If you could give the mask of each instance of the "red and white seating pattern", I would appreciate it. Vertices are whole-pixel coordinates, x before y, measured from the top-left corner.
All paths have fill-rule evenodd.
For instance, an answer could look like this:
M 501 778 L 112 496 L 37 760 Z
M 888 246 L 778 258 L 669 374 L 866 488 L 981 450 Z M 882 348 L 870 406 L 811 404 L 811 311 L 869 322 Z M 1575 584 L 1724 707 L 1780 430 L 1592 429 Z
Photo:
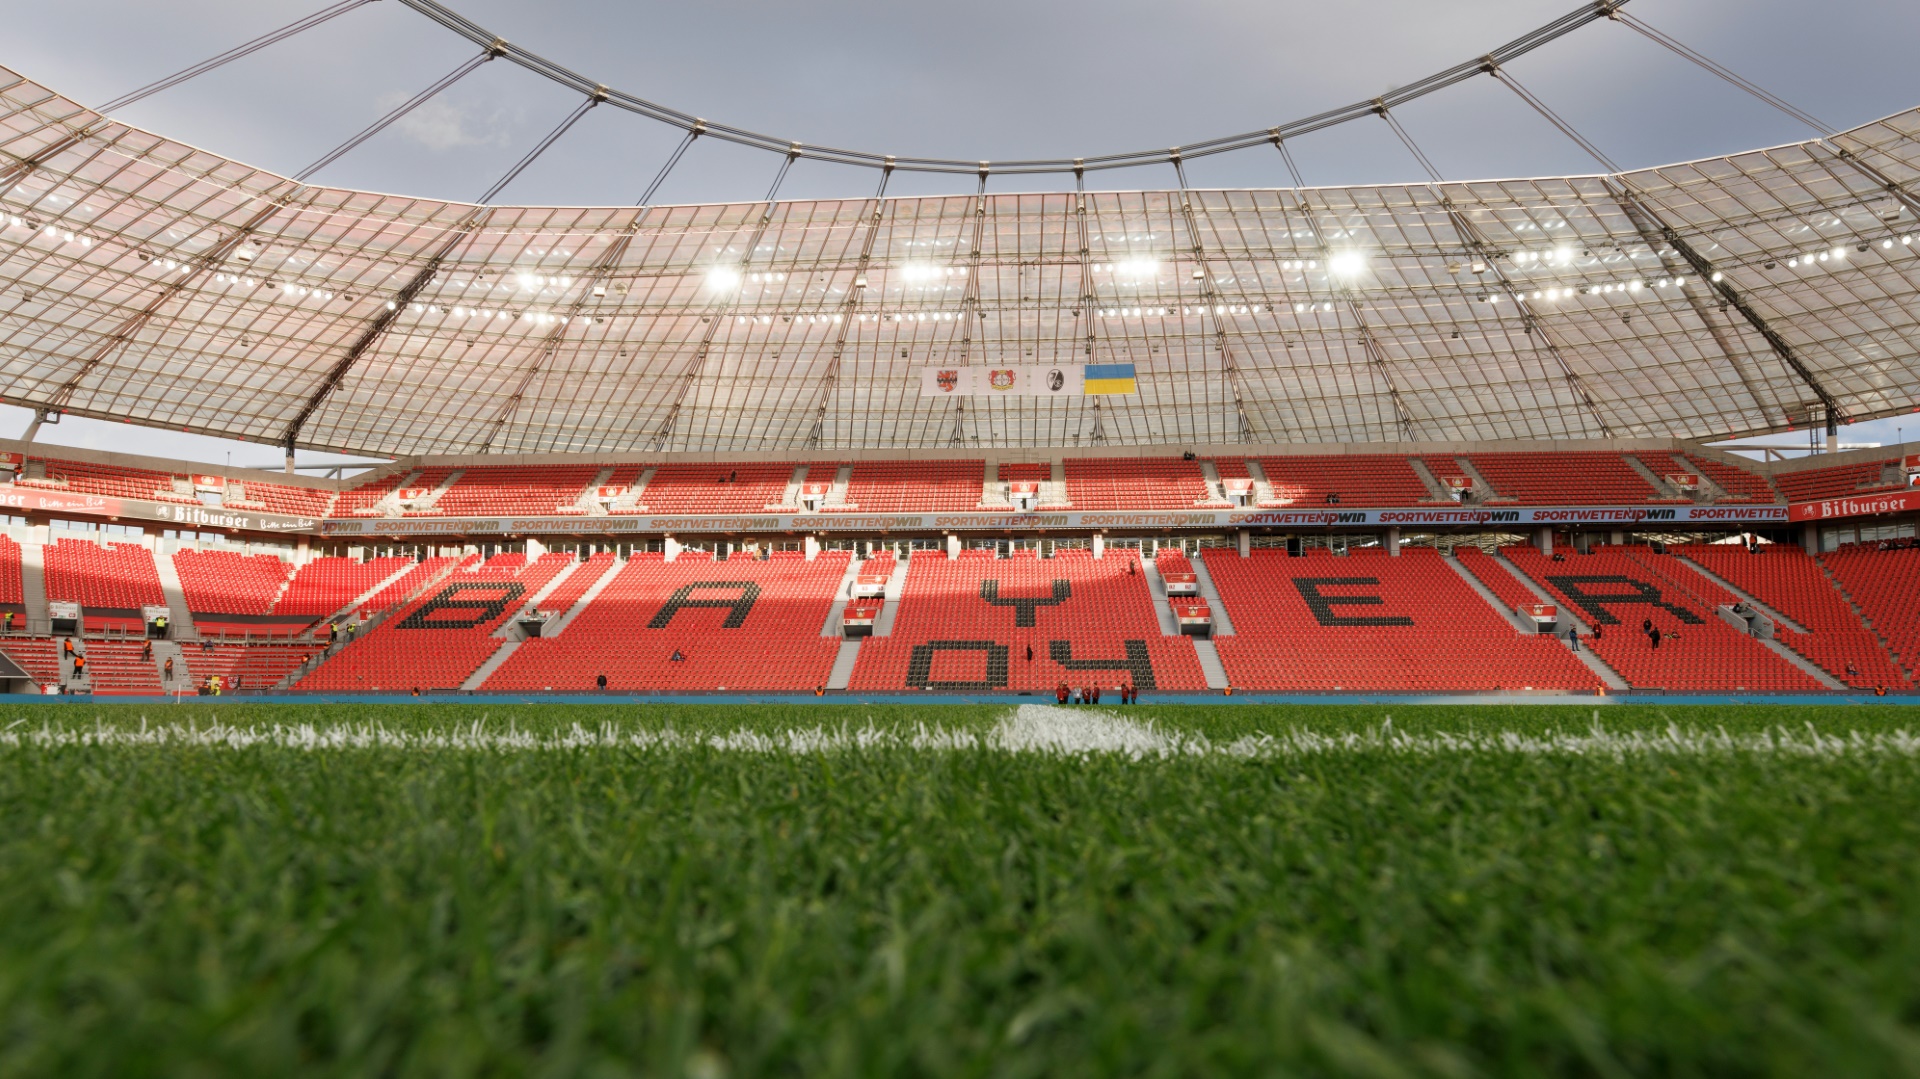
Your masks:
M 1905 687 L 1907 678 L 1814 559 L 1797 547 L 1764 544 L 1751 553 L 1741 544 L 1689 545 L 1678 551 L 1810 631 L 1802 634 L 1777 626 L 1776 639 L 1835 677 L 1855 688 Z
M 167 603 L 152 553 L 140 544 L 96 544 L 87 540 L 62 539 L 45 547 L 45 580 L 48 599 L 80 602 L 88 629 L 118 629 L 137 632 L 141 628 L 140 607 Z
M 1912 675 L 1920 675 L 1920 550 L 1912 547 L 1882 551 L 1869 544 L 1847 546 L 1820 557 L 1877 633 L 1885 639 L 1902 669 Z
M 1162 458 L 1068 458 L 1064 464 L 1069 501 L 1078 510 L 1118 509 L 1170 509 L 1189 508 L 1212 499 L 1204 474 L 1198 461 Z
M 1048 560 L 1023 551 L 1008 559 L 993 558 L 990 551 L 969 551 L 953 561 L 935 555 L 912 558 L 891 635 L 864 640 L 849 688 L 861 690 L 955 689 L 972 692 L 1029 691 L 1049 695 L 1058 684 L 1116 686 L 1130 681 L 1144 690 L 1204 690 L 1205 678 L 1190 640 L 1163 635 L 1136 551 L 1115 549 L 1096 561 L 1086 549 L 1063 549 Z
M 1406 548 L 1398 558 L 1373 548 L 1338 558 L 1323 548 L 1310 548 L 1306 557 L 1291 557 L 1277 549 L 1255 549 L 1247 559 L 1228 549 L 1206 549 L 1201 555 L 1236 632 L 1215 641 L 1230 683 L 1240 689 L 1306 692 L 1590 691 L 1600 680 L 1551 637 L 1521 634 L 1466 584 L 1434 548 Z
M 635 554 L 587 607 L 576 614 L 557 636 L 527 640 L 486 680 L 485 690 L 578 692 L 596 688 L 598 675 L 607 675 L 609 691 L 803 691 L 825 684 L 839 647 L 838 639 L 821 636 L 850 556 L 830 550 L 809 562 L 796 552 L 777 552 L 765 560 L 742 558 L 713 561 L 705 552 L 685 551 L 669 563 L 659 553 Z

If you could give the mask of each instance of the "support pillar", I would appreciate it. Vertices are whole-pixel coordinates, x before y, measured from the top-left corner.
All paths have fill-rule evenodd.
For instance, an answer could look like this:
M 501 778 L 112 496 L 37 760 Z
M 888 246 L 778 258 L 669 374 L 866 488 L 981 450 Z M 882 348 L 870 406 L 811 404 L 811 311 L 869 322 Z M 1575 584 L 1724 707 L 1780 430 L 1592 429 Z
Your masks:
M 1389 555 L 1393 557 L 1398 557 L 1400 553 L 1401 535 L 1401 529 L 1397 526 L 1390 526 L 1387 531 L 1387 547 Z
M 1553 555 L 1553 534 L 1551 526 L 1542 526 L 1535 529 L 1535 544 L 1538 550 L 1544 555 L 1549 556 Z
M 949 560 L 957 560 L 959 556 L 961 547 L 960 540 L 957 535 L 949 534 L 946 538 L 947 556 Z
M 546 548 L 537 538 L 527 537 L 525 541 L 525 555 L 528 562 L 533 562 L 546 553 Z
M 811 562 L 817 558 L 821 548 L 817 537 L 808 534 L 803 540 L 805 561 Z
M 1092 550 L 1094 559 L 1098 560 L 1103 558 L 1105 546 L 1104 541 L 1104 535 L 1096 533 L 1092 538 Z
M 1250 557 L 1250 531 L 1245 529 L 1237 531 L 1237 545 L 1240 558 L 1246 558 Z
M 1815 522 L 1803 522 L 1802 537 L 1803 549 L 1810 555 L 1816 555 L 1820 552 L 1818 527 Z
M 1614 546 L 1620 546 L 1625 544 L 1626 540 L 1626 534 L 1624 530 L 1616 529 L 1609 532 L 1609 543 Z
M 665 536 L 663 540 L 663 560 L 667 562 L 675 561 L 681 550 L 681 545 L 671 536 Z

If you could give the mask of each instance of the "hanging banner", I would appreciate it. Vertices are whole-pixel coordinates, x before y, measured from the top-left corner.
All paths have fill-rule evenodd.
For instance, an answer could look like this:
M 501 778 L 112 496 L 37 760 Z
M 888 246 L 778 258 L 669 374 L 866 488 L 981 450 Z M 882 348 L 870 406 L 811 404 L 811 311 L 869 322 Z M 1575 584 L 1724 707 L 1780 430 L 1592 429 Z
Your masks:
M 931 367 L 921 369 L 920 396 L 924 398 L 958 396 L 1016 397 L 1076 397 L 1088 395 L 1131 394 L 1136 392 L 1134 365 L 1128 364 L 1110 364 L 1096 365 L 1064 364 L 1060 365 L 996 365 Z

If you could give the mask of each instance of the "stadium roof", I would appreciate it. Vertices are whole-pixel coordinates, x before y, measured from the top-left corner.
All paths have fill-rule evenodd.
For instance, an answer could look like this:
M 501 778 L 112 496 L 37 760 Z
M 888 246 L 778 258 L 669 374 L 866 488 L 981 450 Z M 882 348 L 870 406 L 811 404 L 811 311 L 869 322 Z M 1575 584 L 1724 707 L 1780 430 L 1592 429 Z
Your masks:
M 1716 437 L 1912 410 L 1920 403 L 1920 202 L 1907 192 L 1920 172 L 1920 110 L 1821 140 L 1615 175 L 1335 188 L 1004 194 L 935 197 L 618 208 L 479 206 L 306 185 L 105 118 L 3 68 L 0 72 L 0 396 L 7 403 L 277 444 L 382 454 L 715 450 L 831 453 L 836 448 L 1474 440 L 1616 436 Z M 1132 362 L 1138 394 L 1070 400 L 920 397 L 924 366 Z

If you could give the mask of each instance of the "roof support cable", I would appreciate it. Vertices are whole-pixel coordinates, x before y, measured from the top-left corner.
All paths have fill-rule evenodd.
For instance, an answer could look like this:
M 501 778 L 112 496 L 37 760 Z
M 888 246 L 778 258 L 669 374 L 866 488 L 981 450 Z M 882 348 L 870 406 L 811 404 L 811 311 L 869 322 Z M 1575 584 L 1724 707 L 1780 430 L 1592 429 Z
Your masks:
M 367 4 L 373 0 L 341 0 L 335 4 L 213 57 L 123 95 L 101 106 L 97 111 L 102 114 L 111 114 L 148 97 L 259 51 L 264 48 L 322 24 L 338 16 Z
M 475 201 L 482 205 L 488 205 L 529 166 L 568 131 L 579 120 L 590 110 L 605 100 L 604 90 L 586 98 L 557 126 L 513 166 L 494 184 Z
M 1674 265 L 1687 266 L 1667 239 L 1670 230 L 1665 221 L 1641 198 L 1626 175 L 1613 160 L 1504 68 L 1493 67 L 1492 74 L 1540 115 L 1603 166 L 1609 174 L 1602 181 L 1611 196 L 1667 271 L 1679 276 L 1681 271 Z M 1709 308 L 1704 294 L 1697 290 L 1684 290 L 1685 298 L 1736 374 L 1758 413 L 1763 417 L 1773 411 L 1785 414 L 1775 394 L 1771 409 L 1748 371 L 1745 354 L 1734 343 Z
M 1188 159 L 1252 148 L 1266 143 L 1274 130 L 1287 139 L 1360 119 L 1372 113 L 1373 102 L 1358 102 L 1260 130 L 1185 142 L 1181 153 Z M 712 121 L 621 91 L 612 91 L 608 100 L 616 107 L 654 121 L 687 130 L 702 123 L 712 137 L 767 152 L 785 154 L 802 143 Z M 1489 54 L 1504 63 L 1540 48 L 1587 25 L 1611 16 L 1629 0 L 1586 0 L 1575 9 L 1492 50 Z M 897 157 L 865 151 L 806 144 L 798 156 L 833 164 L 960 175 L 974 172 L 974 162 L 960 159 Z M 996 170 L 1004 175 L 1043 174 L 1167 164 L 1168 151 L 1158 148 L 1077 158 L 1029 159 L 997 163 Z M 1477 58 L 1408 82 L 1382 95 L 1391 107 L 1473 80 L 1484 72 Z M 449 31 L 483 47 L 497 36 L 436 0 L 398 0 L 402 4 Z M 509 44 L 503 54 L 509 61 L 549 80 L 585 93 L 595 81 L 537 54 Z
M 885 209 L 884 193 L 892 174 L 892 170 L 882 170 L 879 184 L 864 215 L 866 226 L 852 281 L 840 306 L 840 321 L 827 367 L 822 376 L 815 401 L 814 417 L 804 444 L 809 449 L 817 449 L 824 439 L 826 419 L 837 388 L 843 354 L 867 288 L 867 273 Z
M 1444 181 L 1438 171 L 1406 130 L 1383 104 L 1377 112 L 1428 173 L 1431 179 L 1430 190 L 1439 201 L 1460 239 L 1497 280 L 1500 288 L 1514 300 L 1529 340 L 1550 357 L 1570 391 L 1598 429 L 1602 437 L 1612 437 L 1613 433 L 1584 379 L 1567 360 L 1554 336 L 1540 320 L 1529 302 L 1500 265 L 1501 253 L 1440 187 Z M 1489 59 L 1489 72 L 1498 70 Z
M 701 126 L 697 126 L 687 132 L 653 180 L 643 192 L 635 205 L 640 206 L 650 206 L 654 197 L 672 170 L 680 161 L 682 157 L 704 130 Z
M 451 86 L 484 63 L 496 57 L 499 52 L 489 49 L 467 60 L 445 75 L 294 175 L 295 180 L 303 182 L 341 157 L 355 149 Z
M 983 257 L 986 203 L 985 194 L 991 167 L 987 161 L 980 161 L 977 167 L 977 183 L 971 211 L 972 228 L 969 244 L 968 266 L 960 306 L 960 359 L 962 364 L 970 363 L 971 342 L 975 323 L 985 319 L 985 313 L 980 308 L 980 268 Z M 955 446 L 965 444 L 966 398 L 957 395 L 953 402 L 954 421 L 948 443 Z
M 620 265 L 640 229 L 652 212 L 651 200 L 672 169 L 700 133 L 697 128 L 688 132 L 643 194 L 638 205 L 642 210 L 616 237 L 607 250 L 579 280 L 580 290 L 522 372 L 514 391 L 497 411 L 478 452 L 492 452 L 494 444 L 523 404 L 526 392 L 534 380 L 558 355 L 569 328 L 584 312 L 590 300 L 604 295 L 614 269 Z
M 1232 397 L 1236 420 L 1234 440 L 1240 442 L 1254 441 L 1255 433 L 1246 411 L 1244 394 L 1235 352 L 1229 339 L 1227 326 L 1219 309 L 1223 306 L 1216 275 L 1209 265 L 1192 202 L 1192 193 L 1185 174 L 1180 151 L 1176 148 L 1169 151 L 1180 189 L 1180 210 L 1199 287 L 1203 323 L 1208 324 L 1222 367 L 1222 373 Z
M 705 368 L 706 360 L 715 338 L 726 321 L 722 316 L 735 305 L 739 284 L 745 278 L 744 268 L 754 257 L 774 217 L 777 206 L 777 194 L 794 161 L 803 152 L 800 144 L 793 144 L 782 161 L 768 192 L 753 231 L 734 269 L 737 275 L 735 284 L 724 291 L 709 310 L 706 320 L 707 324 L 696 350 L 677 379 L 679 383 L 664 417 L 649 438 L 654 450 L 665 450 L 674 434 L 687 397 Z
M 1615 9 L 1607 15 L 1611 20 L 1626 26 L 1643 36 L 1825 136 L 1834 134 L 1834 128 L 1758 85 L 1641 20 Z
M 437 278 L 443 265 L 489 218 L 491 200 L 601 99 L 597 94 L 583 102 L 483 195 L 478 204 L 450 230 L 449 234 L 411 279 L 400 289 L 324 375 L 280 438 L 288 456 L 292 457 L 302 430 L 328 396 L 342 385 L 347 375 L 381 340 L 396 321 Z
M 1355 291 L 1350 287 L 1333 286 L 1352 321 L 1371 372 L 1385 387 L 1399 437 L 1406 442 L 1414 440 L 1414 418 L 1401 395 L 1384 352 L 1372 331 Z M 1284 140 L 1276 137 L 1272 143 L 1280 153 L 1295 184 L 1294 191 L 1324 263 L 1328 262 L 1332 253 L 1328 248 L 1323 230 L 1301 193 L 1305 188 L 1301 175 Z

